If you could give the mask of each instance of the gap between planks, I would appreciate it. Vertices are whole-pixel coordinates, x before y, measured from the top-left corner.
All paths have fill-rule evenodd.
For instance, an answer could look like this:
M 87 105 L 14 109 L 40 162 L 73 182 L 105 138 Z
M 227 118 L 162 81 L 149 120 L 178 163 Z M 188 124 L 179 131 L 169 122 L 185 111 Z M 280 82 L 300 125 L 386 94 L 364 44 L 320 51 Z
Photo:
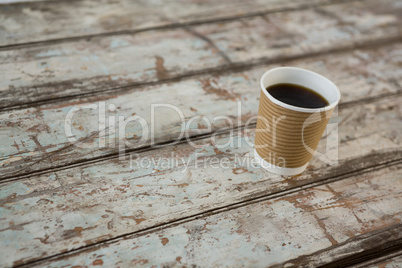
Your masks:
M 95 91 L 56 97 L 42 100 L 27 102 L 23 104 L 17 104 L 0 107 L 0 113 L 4 112 L 37 107 L 46 104 L 56 103 L 62 101 L 77 99 L 80 100 L 81 97 L 89 97 L 98 95 L 101 93 L 110 93 L 123 92 L 126 90 L 144 86 L 152 86 L 165 84 L 189 79 L 193 79 L 198 76 L 205 75 L 221 75 L 235 72 L 239 72 L 256 67 L 260 67 L 265 65 L 272 64 L 285 63 L 291 61 L 305 59 L 322 56 L 328 54 L 334 54 L 334 55 L 347 52 L 358 49 L 374 48 L 399 43 L 402 41 L 402 35 L 395 36 L 382 39 L 377 39 L 369 42 L 365 41 L 355 41 L 352 45 L 340 46 L 333 48 L 320 51 L 306 53 L 297 55 L 285 56 L 275 59 L 263 58 L 249 62 L 229 64 L 213 68 L 204 69 L 199 71 L 189 72 L 175 77 L 148 82 L 141 82 L 113 88 L 99 89 Z
M 354 171 L 343 174 L 339 176 L 330 177 L 320 181 L 318 181 L 282 191 L 252 198 L 213 209 L 203 211 L 203 212 L 169 221 L 136 231 L 116 236 L 112 238 L 97 242 L 61 253 L 56 254 L 40 259 L 14 266 L 17 267 L 28 267 L 32 265 L 39 265 L 44 262 L 58 260 L 68 256 L 73 256 L 87 250 L 93 251 L 106 245 L 116 243 L 122 240 L 132 239 L 165 229 L 173 227 L 196 220 L 243 207 L 253 204 L 281 197 L 322 185 L 347 179 L 351 177 L 367 173 L 373 172 L 390 167 L 402 164 L 402 159 L 398 159 L 377 166 Z M 402 239 L 398 239 L 396 245 L 391 245 L 392 251 L 388 250 L 384 250 L 384 255 L 389 254 L 394 251 L 401 249 L 402 245 Z M 342 264 L 343 258 L 334 262 L 333 264 L 329 263 L 326 267 L 340 267 L 337 265 Z M 346 265 L 350 265 L 358 263 L 353 257 L 349 261 L 344 263 Z M 402 223 L 387 229 L 397 229 L 402 227 Z M 348 243 L 346 242 L 330 247 L 331 248 L 337 248 Z M 363 235 L 363 239 L 371 238 L 370 235 Z M 300 259 L 305 260 L 310 256 L 301 256 Z M 368 252 L 364 251 L 359 254 L 364 256 Z M 379 258 L 383 254 L 379 254 L 374 257 Z M 376 232 L 384 232 L 384 229 Z M 326 252 L 327 249 L 321 250 Z M 288 262 L 294 261 L 293 259 Z
M 272 267 L 286 267 L 286 264 L 296 264 L 300 267 L 306 267 L 317 266 L 318 263 L 320 267 L 330 268 L 328 267 L 346 267 L 371 260 L 380 258 L 384 256 L 388 256 L 402 249 L 402 239 L 400 236 L 402 229 L 402 224 L 397 224 L 388 228 L 375 231 L 369 233 L 358 237 L 359 244 L 357 246 L 360 252 L 353 254 L 348 251 L 345 253 L 345 247 L 349 246 L 351 242 L 350 241 L 346 241 L 331 247 L 316 252 L 310 255 L 300 257 L 286 262 L 279 265 L 275 265 Z M 342 258 L 324 264 L 320 263 L 321 256 L 325 256 L 327 254 L 331 255 L 332 252 L 332 256 L 341 253 Z M 378 246 L 365 250 L 366 249 L 361 250 L 360 245 L 363 244 L 374 244 Z M 378 240 L 382 241 L 378 245 Z M 356 246 L 354 248 L 356 252 Z
M 186 27 L 199 25 L 233 21 L 244 18 L 250 18 L 270 14 L 277 13 L 290 12 L 325 6 L 330 6 L 330 5 L 354 2 L 363 2 L 368 0 L 329 0 L 327 2 L 316 4 L 305 4 L 295 7 L 284 7 L 276 8 L 266 11 L 252 12 L 241 15 L 227 16 L 211 19 L 207 19 L 195 20 L 183 23 L 173 21 L 169 24 L 165 25 L 149 27 L 145 27 L 141 29 L 133 30 L 122 30 L 77 36 L 72 37 L 58 38 L 38 41 L 18 43 L 0 46 L 0 50 L 9 50 L 17 48 L 21 48 L 35 46 L 39 46 L 43 44 L 54 44 L 77 41 L 85 39 L 90 40 L 91 38 L 98 37 L 113 36 L 130 34 L 131 35 L 142 32 L 158 30 L 165 30 L 179 28 L 187 29 Z M 14 4 L 22 4 L 20 3 L 11 3 Z

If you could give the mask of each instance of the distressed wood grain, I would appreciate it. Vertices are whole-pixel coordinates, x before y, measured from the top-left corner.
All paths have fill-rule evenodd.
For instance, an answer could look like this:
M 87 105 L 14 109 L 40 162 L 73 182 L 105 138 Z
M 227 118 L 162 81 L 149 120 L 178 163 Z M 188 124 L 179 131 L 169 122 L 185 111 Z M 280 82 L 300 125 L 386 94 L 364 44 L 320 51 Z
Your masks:
M 401 1 L 387 0 L 381 2 L 370 0 L 370 1 L 339 4 L 290 12 L 282 12 L 231 21 L 184 27 L 176 29 L 148 31 L 134 34 L 124 34 L 117 36 L 102 36 L 84 40 L 27 47 L 0 51 L 0 72 L 7 78 L 0 81 L 0 107 L 10 107 L 58 98 L 70 98 L 90 93 L 110 91 L 140 84 L 161 81 L 167 81 L 205 72 L 228 70 L 234 66 L 247 66 L 263 62 L 278 61 L 288 58 L 306 57 L 314 54 L 377 43 L 401 40 Z
M 371 263 L 365 263 L 361 265 L 365 265 L 364 267 L 371 268 L 397 268 L 402 267 L 402 252 L 398 252 L 396 256 L 392 257 L 384 258 L 380 260 L 376 260 L 369 262 Z M 363 267 L 363 266 L 358 265 L 358 266 L 355 267 Z
M 387 165 L 402 159 L 401 142 L 401 106 L 402 96 L 379 100 L 363 105 L 350 106 L 339 110 L 339 146 L 330 142 L 334 138 L 329 131 L 319 145 L 318 151 L 330 156 L 339 155 L 339 164 L 328 165 L 315 157 L 305 173 L 299 176 L 286 178 L 270 174 L 252 163 L 249 153 L 253 150 L 254 128 L 221 134 L 214 140 L 207 138 L 195 142 L 195 148 L 187 143 L 141 153 L 137 161 L 135 155 L 120 161 L 117 157 L 109 159 L 29 177 L 15 181 L 3 182 L 0 188 L 0 241 L 4 241 L 0 253 L 1 265 L 21 264 L 37 260 L 41 258 L 69 251 L 169 222 L 188 217 L 230 205 L 317 183 L 323 183 L 379 166 Z M 401 205 L 392 207 L 399 210 Z M 394 215 L 390 207 L 389 215 Z M 337 131 L 330 126 L 329 130 Z M 373 184 L 373 192 L 377 189 Z
M 94 32 L 83 35 L 98 36 L 89 40 L 70 38 L 53 42 L 3 48 L 0 52 L 0 70 L 6 74 L 7 80 L 0 88 L 0 107 L 8 109 L 0 114 L 1 165 L 0 198 L 0 265 L 81 266 L 186 266 L 196 265 L 219 266 L 264 266 L 268 265 L 289 266 L 344 266 L 394 251 L 402 246 L 401 118 L 401 44 L 396 44 L 400 40 L 401 2 L 395 1 L 342 4 L 306 8 L 322 1 L 316 0 L 294 7 L 292 12 L 251 11 L 255 3 L 241 15 L 235 13 L 242 7 L 238 2 L 219 18 L 203 16 L 210 10 L 200 8 L 194 13 L 173 13 L 179 20 L 163 16 L 150 26 L 139 23 L 139 28 L 117 32 L 116 27 L 131 27 L 135 20 L 154 15 L 143 9 L 135 9 L 144 14 L 124 24 L 113 15 L 108 22 L 113 32 L 112 37 L 94 21 Z M 266 69 L 258 66 L 264 63 L 282 61 L 297 58 L 304 59 L 287 63 L 319 71 L 341 85 L 345 98 L 339 109 L 339 145 L 335 124 L 331 124 L 318 149 L 330 158 L 339 155 L 341 161 L 331 166 L 315 158 L 303 175 L 286 178 L 270 174 L 259 168 L 237 162 L 239 157 L 251 159 L 254 125 L 233 130 L 253 119 L 258 105 L 258 77 Z M 189 135 L 195 137 L 197 149 L 185 143 L 156 150 L 149 148 L 149 143 L 129 145 L 131 153 L 140 153 L 135 161 L 117 159 L 116 132 L 99 128 L 98 107 L 115 107 L 106 115 L 141 116 L 150 121 L 150 105 L 156 102 L 174 104 L 183 109 Z M 177 137 L 180 123 L 171 111 L 164 110 L 156 118 L 158 128 L 152 131 L 158 143 L 172 141 Z M 89 144 L 89 148 L 77 148 L 64 137 L 64 117 L 73 107 L 82 107 L 71 123 L 76 138 Z M 37 10 L 26 8 L 15 13 L 12 18 L 17 18 L 21 11 L 42 21 L 38 29 L 49 33 L 46 37 L 60 35 L 44 27 L 46 9 Z M 233 126 L 222 120 L 208 128 L 201 119 L 189 124 L 190 117 L 195 115 L 210 119 L 221 114 L 237 120 Z M 127 130 L 129 140 L 135 143 L 141 137 L 139 125 L 130 125 Z M 230 127 L 214 138 L 216 142 L 211 141 L 212 131 Z M 58 10 L 61 24 L 72 15 L 63 16 L 64 8 Z M 131 165 L 148 159 L 149 165 L 140 167 Z M 61 4 L 83 6 L 87 0 Z M 121 12 L 122 20 L 133 9 L 121 4 L 128 12 Z M 206 5 L 205 0 L 188 4 L 195 7 Z M 373 48 L 383 41 L 392 41 L 387 46 Z M 370 48 L 338 52 L 356 46 Z M 287 9 L 288 1 L 272 10 Z M 30 38 L 34 35 L 25 34 L 11 38 Z M 226 163 L 225 167 L 216 167 L 216 160 Z M 242 111 L 237 114 L 236 107 L 241 100 Z M 94 110 L 84 108 L 89 104 L 97 104 Z M 168 2 L 164 10 L 175 7 Z M 22 23 L 14 23 L 16 30 Z M 120 64 L 137 61 L 131 65 Z M 113 12 L 112 2 L 108 11 Z
M 145 267 L 158 266 L 178 267 L 195 265 L 204 267 L 225 266 L 266 267 L 271 265 L 307 267 L 323 265 L 337 262 L 352 254 L 363 254 L 380 245 L 385 246 L 394 243 L 402 244 L 402 180 L 402 164 L 363 174 L 343 180 L 315 187 L 287 195 L 254 203 L 239 207 L 227 208 L 216 214 L 207 214 L 168 226 L 151 230 L 114 240 L 38 263 L 42 267 L 67 267 L 80 266 L 84 267 L 101 264 L 107 267 L 116 266 L 132 266 Z M 322 253 L 319 258 L 306 262 L 302 262 L 311 254 Z
M 341 1 L 321 0 L 315 0 L 297 1 L 293 0 L 279 1 L 275 0 L 263 1 L 254 0 L 245 2 L 240 0 L 234 1 L 213 1 L 209 0 L 197 1 L 132 1 L 124 0 L 114 1 L 102 0 L 98 1 L 85 0 L 81 1 L 45 1 L 0 6 L 0 13 L 1 37 L 0 46 L 3 46 L 75 37 L 91 36 L 99 34 L 120 34 L 124 32 L 131 32 L 153 28 L 170 27 L 176 27 L 182 24 L 192 24 L 220 20 L 235 19 L 240 17 L 301 8 Z M 2 0 L 0 3 L 18 2 Z
M 127 118 L 133 115 L 142 116 L 149 124 L 151 121 L 151 104 L 166 103 L 173 105 L 182 111 L 186 122 L 186 132 L 189 137 L 212 132 L 224 128 L 232 127 L 229 121 L 218 118 L 214 121 L 215 116 L 227 116 L 233 120 L 233 126 L 244 125 L 257 114 L 259 99 L 259 78 L 266 69 L 278 66 L 278 64 L 272 64 L 267 66 L 216 75 L 203 75 L 177 82 L 131 89 L 92 97 L 54 103 L 31 108 L 0 113 L 0 178 L 7 178 L 36 171 L 87 161 L 118 153 L 118 143 L 123 144 L 118 138 L 118 128 L 114 134 L 116 127 L 111 126 L 110 116 Z M 356 50 L 287 62 L 283 64 L 310 69 L 331 78 L 340 88 L 342 94 L 341 103 L 354 103 L 367 98 L 377 98 L 385 95 L 401 93 L 402 80 L 402 44 L 394 44 L 377 48 Z M 181 124 L 179 115 L 173 110 L 168 108 L 156 108 L 155 112 L 156 126 L 152 133 L 155 143 L 161 143 L 173 140 L 180 136 Z M 76 140 L 85 142 L 87 148 L 80 148 L 69 141 L 66 133 L 65 120 L 68 112 L 75 107 L 86 107 L 91 104 L 96 104 L 98 108 L 94 110 L 83 108 L 72 118 L 71 128 Z M 142 148 L 149 145 L 151 141 L 149 135 L 147 143 L 141 145 L 137 139 L 142 137 L 142 128 L 137 124 L 132 123 L 127 126 L 126 139 L 133 144 L 126 149 Z M 106 110 L 105 115 L 105 126 L 99 125 L 99 107 L 103 102 L 106 109 L 116 107 L 114 111 Z M 203 119 L 188 121 L 194 116 L 206 117 L 211 123 L 211 129 Z M 109 126 L 105 134 L 98 132 Z M 237 109 L 241 101 L 241 110 Z

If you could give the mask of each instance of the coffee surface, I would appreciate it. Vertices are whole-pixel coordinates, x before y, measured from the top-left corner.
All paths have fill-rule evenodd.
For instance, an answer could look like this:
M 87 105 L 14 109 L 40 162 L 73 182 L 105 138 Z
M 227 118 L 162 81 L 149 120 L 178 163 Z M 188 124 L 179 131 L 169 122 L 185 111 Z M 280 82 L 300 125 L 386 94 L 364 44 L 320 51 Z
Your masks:
M 306 108 L 321 108 L 329 105 L 329 102 L 322 96 L 318 93 L 308 88 L 299 85 L 286 83 L 280 83 L 282 84 L 277 84 L 267 87 L 266 89 L 271 96 L 278 100 L 287 104 L 299 107 Z

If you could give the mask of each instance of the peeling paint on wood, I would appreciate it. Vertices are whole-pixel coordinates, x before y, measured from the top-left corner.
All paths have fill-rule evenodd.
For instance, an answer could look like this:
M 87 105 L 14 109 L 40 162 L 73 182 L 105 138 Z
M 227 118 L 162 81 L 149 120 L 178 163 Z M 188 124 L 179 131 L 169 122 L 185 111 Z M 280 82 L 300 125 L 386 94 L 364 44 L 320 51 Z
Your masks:
M 225 67 L 231 66 L 227 60 L 237 64 L 247 64 L 269 60 L 279 61 L 283 58 L 301 56 L 335 49 L 348 48 L 381 39 L 400 38 L 401 21 L 400 12 L 402 7 L 393 0 L 381 1 L 381 8 L 378 8 L 378 1 L 368 1 L 339 4 L 313 9 L 273 14 L 231 21 L 194 26 L 170 30 L 151 31 L 113 36 L 103 36 L 70 42 L 50 44 L 0 51 L 0 71 L 8 79 L 0 80 L 0 106 L 4 107 L 45 100 L 103 91 L 168 78 L 180 77 L 196 73 L 214 70 L 218 71 Z M 158 63 L 163 61 L 163 76 L 158 71 Z M 158 57 L 162 58 L 158 61 L 154 61 Z
M 119 266 L 187 266 L 197 265 L 209 267 L 224 266 L 266 267 L 272 265 L 284 263 L 289 266 L 298 266 L 298 262 L 292 260 L 318 252 L 328 250 L 341 252 L 345 244 L 351 244 L 348 254 L 358 253 L 384 242 L 385 236 L 381 236 L 382 230 L 400 230 L 402 217 L 402 180 L 402 164 L 377 171 L 358 175 L 354 177 L 301 191 L 281 197 L 263 201 L 197 219 L 192 219 L 181 224 L 127 237 L 108 243 L 102 244 L 64 256 L 38 263 L 42 267 L 71 267 L 75 265 L 89 266 L 95 259 L 101 259 L 106 267 Z M 343 258 L 342 254 L 336 255 L 329 254 L 310 264 L 314 266 L 326 264 Z M 399 231 L 387 236 L 387 240 L 392 243 L 392 239 L 401 239 L 401 232 Z M 163 246 L 161 238 L 165 238 L 170 241 Z M 364 243 L 369 237 L 370 243 Z
M 174 83 L 139 88 L 112 94 L 104 94 L 88 98 L 39 106 L 39 107 L 0 113 L 0 177 L 8 177 L 57 166 L 61 166 L 117 152 L 117 144 L 115 134 L 106 132 L 105 144 L 104 148 L 99 148 L 99 109 L 92 110 L 86 108 L 79 111 L 72 121 L 72 131 L 76 139 L 87 143 L 88 148 L 78 148 L 66 138 L 64 121 L 67 114 L 73 107 L 84 107 L 89 104 L 104 101 L 106 109 L 113 104 L 117 109 L 113 112 L 107 112 L 105 116 L 122 116 L 126 118 L 135 114 L 150 122 L 152 103 L 167 103 L 177 106 L 187 119 L 198 115 L 208 118 L 212 123 L 212 130 L 207 129 L 202 120 L 193 123 L 189 128 L 189 137 L 231 126 L 226 120 L 212 120 L 216 116 L 224 115 L 233 118 L 235 125 L 244 125 L 249 119 L 257 114 L 259 98 L 259 78 L 264 71 L 277 65 L 270 65 L 265 67 L 257 67 L 247 71 L 214 76 L 205 75 Z M 400 92 L 402 83 L 402 73 L 399 67 L 402 61 L 402 44 L 396 44 L 374 49 L 355 50 L 351 52 L 315 57 L 303 60 L 288 62 L 289 65 L 310 69 L 327 76 L 339 86 L 342 94 L 342 102 L 354 102 L 362 99 Z M 179 117 L 175 112 L 169 117 L 164 113 L 170 109 L 157 108 L 155 113 L 157 126 L 154 131 L 155 142 L 163 142 L 177 138 L 181 129 Z M 144 145 L 135 145 L 135 138 L 141 136 L 142 130 L 138 125 L 129 124 L 126 137 L 130 142 L 134 143 L 133 147 L 140 147 Z M 239 115 L 237 102 L 241 102 L 241 110 Z
M 400 159 L 402 155 L 400 129 L 401 112 L 400 108 L 401 97 L 379 100 L 372 103 L 341 109 L 338 116 L 342 119 L 339 128 L 340 143 L 338 152 L 335 147 L 328 154 L 339 152 L 340 160 L 338 166 L 330 166 L 314 158 L 306 172 L 300 176 L 285 178 L 273 175 L 259 168 L 245 166 L 236 156 L 245 158 L 252 149 L 245 141 L 250 140 L 253 144 L 254 134 L 253 129 L 218 135 L 216 145 L 223 145 L 232 140 L 235 145 L 219 148 L 211 143 L 210 138 L 196 141 L 197 148 L 184 144 L 141 153 L 140 159 L 148 159 L 150 166 L 139 168 L 134 161 L 121 161 L 117 158 L 97 162 L 2 184 L 0 188 L 0 241 L 9 241 L 7 248 L 0 253 L 6 256 L 15 256 L 10 253 L 18 250 L 19 255 L 0 260 L 9 261 L 3 265 L 17 261 L 22 263 L 84 246 L 128 233 L 135 232 L 163 223 L 227 205 L 290 189 L 329 178 L 346 174 Z M 209 165 L 203 168 L 204 163 L 208 164 L 213 157 L 228 158 L 228 168 L 215 168 Z M 336 243 L 345 238 L 343 235 L 328 235 L 328 241 Z M 169 242 L 161 236 L 158 243 L 167 246 L 176 242 L 167 236 Z M 165 166 L 160 162 L 159 157 L 169 158 L 170 165 Z M 317 147 L 320 152 L 325 151 L 325 139 Z M 389 215 L 393 215 L 393 209 L 401 209 L 393 206 L 389 211 Z M 185 164 L 189 164 L 189 168 L 185 171 Z M 368 187 L 366 183 L 359 187 Z
M 291 267 L 295 266 L 300 267 L 354 267 L 351 265 L 360 264 L 366 260 L 369 260 L 378 256 L 383 256 L 402 247 L 402 224 L 399 223 L 395 225 L 363 234 L 351 239 L 311 254 L 301 256 L 297 258 L 278 265 L 278 267 Z

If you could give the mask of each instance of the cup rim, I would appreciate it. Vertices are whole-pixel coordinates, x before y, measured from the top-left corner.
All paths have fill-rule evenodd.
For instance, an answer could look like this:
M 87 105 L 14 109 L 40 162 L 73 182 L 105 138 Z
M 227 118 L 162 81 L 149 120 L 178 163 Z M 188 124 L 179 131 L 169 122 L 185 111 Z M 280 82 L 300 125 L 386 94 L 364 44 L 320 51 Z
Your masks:
M 328 111 L 334 108 L 339 102 L 341 95 L 338 87 L 330 80 L 324 76 L 315 72 L 306 69 L 295 67 L 285 66 L 283 67 L 279 67 L 273 68 L 267 71 L 261 76 L 260 83 L 261 89 L 268 98 L 274 103 L 282 107 L 295 111 L 308 113 L 323 112 Z M 280 70 L 294 70 L 311 74 L 311 75 L 319 77 L 324 80 L 334 88 L 336 95 L 336 100 L 331 102 L 327 106 L 318 108 L 305 108 L 292 105 L 283 102 L 275 98 L 270 94 L 269 94 L 264 85 L 263 82 L 265 79 L 265 77 L 273 72 Z

